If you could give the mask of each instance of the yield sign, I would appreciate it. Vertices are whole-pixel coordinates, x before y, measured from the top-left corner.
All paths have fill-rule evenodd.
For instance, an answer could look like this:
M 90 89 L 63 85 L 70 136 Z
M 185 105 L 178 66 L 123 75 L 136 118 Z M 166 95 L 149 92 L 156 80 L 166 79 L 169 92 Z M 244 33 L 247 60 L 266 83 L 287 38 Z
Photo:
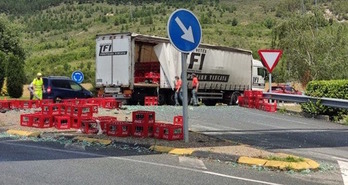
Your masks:
M 280 58 L 282 54 L 282 50 L 258 50 L 258 52 L 261 58 L 261 60 L 263 64 L 268 70 L 269 73 L 272 73 L 273 70 L 279 61 Z

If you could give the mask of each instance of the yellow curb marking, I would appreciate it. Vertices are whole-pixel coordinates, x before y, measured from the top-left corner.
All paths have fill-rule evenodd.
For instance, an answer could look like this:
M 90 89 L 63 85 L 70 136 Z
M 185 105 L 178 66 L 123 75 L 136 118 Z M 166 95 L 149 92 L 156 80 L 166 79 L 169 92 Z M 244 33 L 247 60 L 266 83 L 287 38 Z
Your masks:
M 171 147 L 161 146 L 152 146 L 151 145 L 150 150 L 152 150 L 163 153 L 168 153 L 175 148 Z
M 155 151 L 163 153 L 167 153 L 177 155 L 191 155 L 194 151 L 193 149 L 189 149 L 177 148 L 162 146 L 151 146 L 150 149 Z
M 38 137 L 40 136 L 40 132 L 32 132 L 28 131 L 16 130 L 9 130 L 5 133 L 7 133 L 11 135 L 16 135 L 30 137 Z
M 108 145 L 111 144 L 112 141 L 111 140 L 99 139 L 84 137 L 75 137 L 74 140 L 84 141 L 92 143 L 99 143 L 104 145 Z
M 238 159 L 238 163 L 252 165 L 264 165 L 267 161 L 268 160 L 256 158 L 246 157 L 241 157 Z
M 320 164 L 313 160 L 306 158 L 304 159 L 307 164 L 309 164 L 312 169 L 318 169 L 320 166 Z
M 186 149 L 176 148 L 172 150 L 168 153 L 170 154 L 181 155 L 190 155 L 195 151 L 191 149 Z
M 306 158 L 305 158 L 303 162 L 291 162 L 279 161 L 263 159 L 257 158 L 245 157 L 241 157 L 238 159 L 238 163 L 242 164 L 255 165 L 263 166 L 271 168 L 275 168 L 283 170 L 288 169 L 300 170 L 309 169 L 315 169 L 319 168 L 320 165 L 316 162 L 310 159 Z
M 268 161 L 263 165 L 270 168 L 277 168 L 283 170 L 289 167 L 289 163 L 288 162 L 278 161 Z

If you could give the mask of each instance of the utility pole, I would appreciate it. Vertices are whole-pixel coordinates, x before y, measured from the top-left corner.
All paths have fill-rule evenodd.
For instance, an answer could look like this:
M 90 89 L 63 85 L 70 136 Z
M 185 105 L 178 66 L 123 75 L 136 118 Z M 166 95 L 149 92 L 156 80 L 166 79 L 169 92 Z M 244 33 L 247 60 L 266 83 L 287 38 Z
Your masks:
M 132 22 L 132 15 L 131 2 L 129 2 L 130 15 L 130 19 Z

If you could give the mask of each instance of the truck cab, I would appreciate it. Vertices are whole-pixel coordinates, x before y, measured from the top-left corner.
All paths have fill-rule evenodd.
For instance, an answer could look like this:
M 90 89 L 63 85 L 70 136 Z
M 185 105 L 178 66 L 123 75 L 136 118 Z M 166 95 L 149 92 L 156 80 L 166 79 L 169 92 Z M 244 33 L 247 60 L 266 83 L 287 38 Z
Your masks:
M 267 70 L 266 69 L 263 65 L 261 61 L 253 59 L 252 79 L 252 89 L 255 90 L 261 90 L 263 91 L 265 87 L 265 78 L 267 74 Z

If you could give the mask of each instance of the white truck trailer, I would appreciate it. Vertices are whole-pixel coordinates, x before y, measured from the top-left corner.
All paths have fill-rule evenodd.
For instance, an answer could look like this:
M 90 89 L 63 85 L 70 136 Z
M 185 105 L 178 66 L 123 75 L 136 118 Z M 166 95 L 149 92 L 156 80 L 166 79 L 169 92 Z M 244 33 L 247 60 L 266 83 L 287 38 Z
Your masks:
M 118 99 L 125 100 L 130 104 L 144 104 L 144 96 L 157 96 L 159 104 L 174 104 L 174 84 L 175 76 L 181 76 L 181 54 L 171 44 L 167 38 L 130 33 L 115 33 L 111 34 L 101 34 L 96 36 L 96 87 L 100 95 L 105 96 L 112 96 Z M 197 97 L 207 105 L 214 105 L 218 102 L 230 104 L 236 104 L 238 96 L 245 90 L 252 88 L 253 80 L 253 59 L 251 51 L 227 47 L 204 44 L 200 44 L 198 48 L 189 54 L 187 58 L 187 72 L 189 95 L 189 99 L 191 96 L 192 73 L 196 73 L 200 83 Z

